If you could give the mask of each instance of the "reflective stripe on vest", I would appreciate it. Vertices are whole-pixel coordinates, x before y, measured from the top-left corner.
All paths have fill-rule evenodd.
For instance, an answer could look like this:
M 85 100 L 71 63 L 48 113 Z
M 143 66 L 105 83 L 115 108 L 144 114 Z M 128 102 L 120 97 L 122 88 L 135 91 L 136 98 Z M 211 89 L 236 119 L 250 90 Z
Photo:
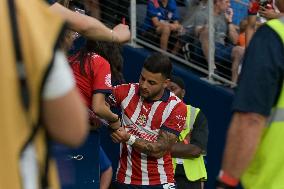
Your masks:
M 276 105 L 273 109 L 270 119 L 269 125 L 265 129 L 262 136 L 260 143 L 255 156 L 248 168 L 245 172 L 242 177 L 242 183 L 245 189 L 284 189 L 284 150 L 283 146 L 284 140 L 284 86 L 283 84 L 281 92 Z M 279 19 L 275 19 L 267 22 L 267 25 L 271 27 L 280 37 L 284 46 L 284 18 Z
M 284 21 L 284 17 L 279 18 L 281 19 L 275 19 L 268 22 L 267 21 L 267 25 L 271 27 L 280 37 L 281 38 L 283 43 L 284 43 L 284 35 L 283 30 L 282 32 L 280 28 L 283 27 Z
M 185 172 L 187 179 L 191 181 L 195 181 L 201 179 L 207 179 L 207 174 L 204 162 L 203 155 L 201 155 L 197 158 L 185 159 L 183 159 L 183 164 Z M 187 135 L 193 128 L 194 123 L 197 116 L 200 110 L 200 109 L 187 105 L 187 109 L 186 128 L 180 133 L 179 140 L 179 141 L 183 141 Z M 173 162 L 174 170 L 175 172 L 176 164 L 176 158 L 173 158 Z
M 271 124 L 273 122 L 284 122 L 284 108 L 275 108 L 277 109 L 273 110 L 273 112 L 271 116 L 270 115 L 270 119 L 269 123 Z

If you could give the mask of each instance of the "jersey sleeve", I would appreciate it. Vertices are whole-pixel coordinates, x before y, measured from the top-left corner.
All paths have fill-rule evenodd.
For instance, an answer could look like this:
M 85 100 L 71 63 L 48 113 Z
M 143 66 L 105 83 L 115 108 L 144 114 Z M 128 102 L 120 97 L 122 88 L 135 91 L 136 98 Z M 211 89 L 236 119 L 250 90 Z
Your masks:
M 171 113 L 170 115 L 165 122 L 161 127 L 161 129 L 174 134 L 178 136 L 180 133 L 184 128 L 184 127 L 186 120 L 187 109 L 185 104 L 183 102 L 179 102 L 181 103 L 178 103 Z
M 131 88 L 131 84 L 121 84 L 123 85 L 118 85 L 114 87 L 113 86 L 112 93 L 108 98 L 108 103 L 112 106 L 120 106 L 121 102 L 126 98 L 129 92 L 129 91 Z M 133 85 L 132 85 L 133 88 L 135 86 Z
M 93 94 L 100 93 L 110 94 L 112 89 L 111 78 L 111 72 L 109 63 L 103 58 L 99 56 L 95 55 L 92 56 L 91 66 L 92 70 L 90 73 L 93 73 L 91 88 L 92 88 L 92 92 Z

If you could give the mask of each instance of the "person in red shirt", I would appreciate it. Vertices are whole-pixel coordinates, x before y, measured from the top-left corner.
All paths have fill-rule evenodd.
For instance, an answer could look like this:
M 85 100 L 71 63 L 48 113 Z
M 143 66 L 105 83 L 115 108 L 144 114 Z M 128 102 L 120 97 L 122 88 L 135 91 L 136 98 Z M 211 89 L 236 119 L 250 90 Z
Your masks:
M 264 1 L 256 0 L 250 0 L 250 2 L 248 8 L 248 16 L 247 21 L 248 21 L 245 33 L 246 33 L 246 47 L 248 46 L 251 39 L 257 28 L 257 14 L 263 18 L 262 21 L 267 20 L 276 19 L 281 17 L 284 16 L 284 13 L 280 11 L 276 5 L 275 4 L 275 0 L 268 0 Z
M 94 117 L 93 113 L 100 118 L 106 120 L 109 124 L 111 128 L 119 128 L 120 124 L 119 116 L 111 111 L 105 100 L 106 95 L 110 94 L 112 89 L 111 78 L 111 69 L 109 64 L 107 60 L 102 57 L 94 52 L 96 44 L 91 41 L 87 41 L 85 47 L 76 54 L 69 57 L 69 61 L 73 71 L 76 81 L 77 86 L 89 110 L 89 116 L 93 122 L 94 125 L 97 119 L 93 119 Z M 100 125 L 100 122 L 96 123 Z
M 174 189 L 175 185 L 173 168 L 170 150 L 172 146 L 177 140 L 179 134 L 184 126 L 186 118 L 186 106 L 181 100 L 166 88 L 171 74 L 172 65 L 168 57 L 160 53 L 155 53 L 147 58 L 143 66 L 140 77 L 139 83 L 133 83 L 115 86 L 113 90 L 113 94 L 109 97 L 112 104 L 120 107 L 122 111 L 122 127 L 111 134 L 112 138 L 114 142 L 121 142 L 121 149 L 119 165 L 118 167 L 116 181 L 113 188 L 122 189 L 126 188 L 131 189 L 145 188 L 154 189 Z

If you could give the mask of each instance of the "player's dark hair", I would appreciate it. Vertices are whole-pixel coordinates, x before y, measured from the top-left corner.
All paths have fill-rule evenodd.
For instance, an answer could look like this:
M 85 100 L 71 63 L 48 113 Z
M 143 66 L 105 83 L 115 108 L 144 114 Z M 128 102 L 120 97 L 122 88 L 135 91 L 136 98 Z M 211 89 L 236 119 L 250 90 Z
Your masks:
M 144 63 L 143 68 L 144 68 L 148 71 L 154 73 L 161 73 L 165 78 L 170 79 L 172 70 L 172 64 L 168 56 L 165 55 L 161 53 L 154 53 L 147 57 Z

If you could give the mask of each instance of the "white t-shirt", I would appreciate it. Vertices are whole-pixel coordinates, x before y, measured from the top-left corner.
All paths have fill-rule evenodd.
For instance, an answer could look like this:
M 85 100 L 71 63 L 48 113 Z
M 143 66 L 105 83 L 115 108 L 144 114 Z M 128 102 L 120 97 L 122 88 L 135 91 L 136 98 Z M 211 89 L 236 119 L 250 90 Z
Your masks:
M 44 87 L 43 96 L 44 99 L 55 99 L 65 95 L 75 87 L 75 81 L 70 67 L 69 66 L 65 56 L 63 52 L 57 51 L 54 58 L 54 64 L 50 71 Z M 37 189 L 38 183 L 38 179 L 37 175 L 39 174 L 35 150 L 34 146 L 31 144 L 27 146 L 27 147 L 23 153 L 20 163 L 22 179 L 23 183 L 24 189 Z

